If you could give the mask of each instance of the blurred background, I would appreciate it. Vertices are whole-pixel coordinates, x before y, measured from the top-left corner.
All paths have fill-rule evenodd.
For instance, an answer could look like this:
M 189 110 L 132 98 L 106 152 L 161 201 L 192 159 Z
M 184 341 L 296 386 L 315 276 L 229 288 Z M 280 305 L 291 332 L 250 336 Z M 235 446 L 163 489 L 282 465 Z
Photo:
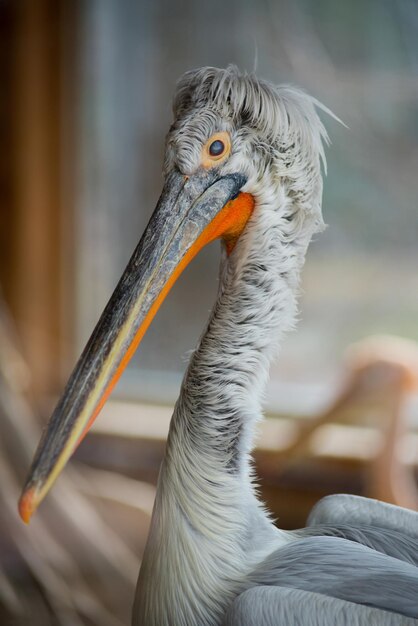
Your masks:
M 171 97 L 181 73 L 197 66 L 235 64 L 274 82 L 300 85 L 336 113 L 349 128 L 320 113 L 333 143 L 327 150 L 328 173 L 324 186 L 323 212 L 329 228 L 312 243 L 303 277 L 299 328 L 285 340 L 279 362 L 273 368 L 266 403 L 268 418 L 262 427 L 256 457 L 262 493 L 283 528 L 303 526 L 308 509 L 323 494 L 342 491 L 365 494 L 413 507 L 417 504 L 418 426 L 417 378 L 418 304 L 418 8 L 415 0 L 213 0 L 209 3 L 192 0 L 0 0 L 0 131 L 3 148 L 0 154 L 0 506 L 0 622 L 6 624 L 44 624 L 126 624 L 171 411 L 187 361 L 206 320 L 216 295 L 219 243 L 211 244 L 185 272 L 164 304 L 91 436 L 80 447 L 76 459 L 28 530 L 16 519 L 15 504 L 40 432 L 74 364 L 147 223 L 160 193 L 164 137 L 171 122 Z M 375 334 L 395 337 L 375 340 L 363 339 Z

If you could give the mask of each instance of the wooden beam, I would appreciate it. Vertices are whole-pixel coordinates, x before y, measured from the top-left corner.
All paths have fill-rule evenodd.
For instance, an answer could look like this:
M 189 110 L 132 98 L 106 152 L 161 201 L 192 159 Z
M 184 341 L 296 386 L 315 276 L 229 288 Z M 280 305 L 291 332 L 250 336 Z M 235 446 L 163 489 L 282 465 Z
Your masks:
M 72 248 L 68 241 L 72 234 L 72 197 L 63 195 L 63 138 L 68 141 L 68 133 L 63 133 L 63 88 L 67 89 L 67 58 L 63 58 L 63 38 L 67 44 L 71 25 L 63 25 L 63 3 L 58 0 L 23 0 L 15 5 L 13 20 L 14 27 L 10 58 L 12 66 L 8 112 L 10 124 L 11 190 L 6 219 L 8 245 L 3 254 L 3 266 L 0 276 L 6 300 L 14 318 L 22 341 L 22 348 L 32 374 L 32 388 L 38 400 L 57 392 L 62 382 L 62 365 L 70 333 L 69 317 L 65 316 L 62 296 L 63 268 L 71 267 L 72 263 L 65 257 Z M 66 293 L 72 284 L 71 274 L 67 278 Z M 72 160 L 66 151 L 67 164 Z

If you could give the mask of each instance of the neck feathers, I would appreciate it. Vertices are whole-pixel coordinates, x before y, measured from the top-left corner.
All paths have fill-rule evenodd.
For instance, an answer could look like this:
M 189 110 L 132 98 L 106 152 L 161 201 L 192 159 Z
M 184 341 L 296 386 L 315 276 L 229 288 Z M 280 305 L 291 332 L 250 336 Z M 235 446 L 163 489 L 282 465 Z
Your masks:
M 242 236 L 230 257 L 222 262 L 218 298 L 205 331 L 192 357 L 184 379 L 170 434 L 169 447 L 181 445 L 182 453 L 189 450 L 200 466 L 204 457 L 213 472 L 248 475 L 249 471 L 248 454 L 251 450 L 254 423 L 261 415 L 261 406 L 271 361 L 276 357 L 280 341 L 284 333 L 293 326 L 297 308 L 297 289 L 306 247 L 306 230 L 301 229 L 301 236 L 288 243 L 283 236 L 283 211 L 265 205 L 256 207 L 250 226 Z
M 205 331 L 191 359 L 174 412 L 160 478 L 150 534 L 139 579 L 135 610 L 138 625 L 191 625 L 218 624 L 229 602 L 239 590 L 249 570 L 275 547 L 285 540 L 283 533 L 275 528 L 256 496 L 252 481 L 250 459 L 255 421 L 261 417 L 261 405 L 270 363 L 276 354 L 282 333 L 292 327 L 296 312 L 296 292 L 306 244 L 304 239 L 290 243 L 280 241 L 283 212 L 266 205 L 256 207 L 250 226 L 241 237 L 229 259 L 225 255 L 222 263 L 218 298 Z

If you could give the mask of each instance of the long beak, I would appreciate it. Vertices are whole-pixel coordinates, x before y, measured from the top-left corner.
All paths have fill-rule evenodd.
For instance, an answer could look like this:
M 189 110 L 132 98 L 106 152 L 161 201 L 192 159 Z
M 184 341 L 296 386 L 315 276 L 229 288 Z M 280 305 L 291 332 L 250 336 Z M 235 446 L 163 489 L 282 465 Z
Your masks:
M 168 176 L 159 201 L 147 227 L 72 374 L 39 444 L 30 472 L 19 503 L 19 512 L 24 522 L 28 521 L 89 429 L 136 349 L 166 295 L 182 271 L 203 246 L 218 237 L 224 237 L 229 252 L 250 217 L 254 204 L 252 196 L 239 192 L 246 181 L 244 175 L 234 174 L 216 179 L 214 172 L 207 172 L 188 178 L 175 171 Z

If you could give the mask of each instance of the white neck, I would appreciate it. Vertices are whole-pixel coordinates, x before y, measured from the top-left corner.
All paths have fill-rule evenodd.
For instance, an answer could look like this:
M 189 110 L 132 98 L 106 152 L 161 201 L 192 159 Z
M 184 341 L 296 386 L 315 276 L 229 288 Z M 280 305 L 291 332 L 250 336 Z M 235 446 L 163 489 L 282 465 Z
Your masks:
M 134 626 L 199 626 L 219 624 L 227 606 L 240 589 L 248 572 L 275 547 L 286 541 L 286 533 L 275 528 L 257 497 L 253 486 L 250 459 L 255 423 L 261 416 L 261 404 L 271 362 L 275 355 L 281 335 L 292 326 L 296 311 L 296 292 L 308 236 L 304 233 L 290 243 L 282 242 L 284 212 L 273 206 L 258 203 L 251 221 L 230 257 L 222 262 L 219 294 L 206 330 L 189 364 L 171 423 L 165 458 L 161 470 L 150 532 L 138 582 L 133 621 Z

